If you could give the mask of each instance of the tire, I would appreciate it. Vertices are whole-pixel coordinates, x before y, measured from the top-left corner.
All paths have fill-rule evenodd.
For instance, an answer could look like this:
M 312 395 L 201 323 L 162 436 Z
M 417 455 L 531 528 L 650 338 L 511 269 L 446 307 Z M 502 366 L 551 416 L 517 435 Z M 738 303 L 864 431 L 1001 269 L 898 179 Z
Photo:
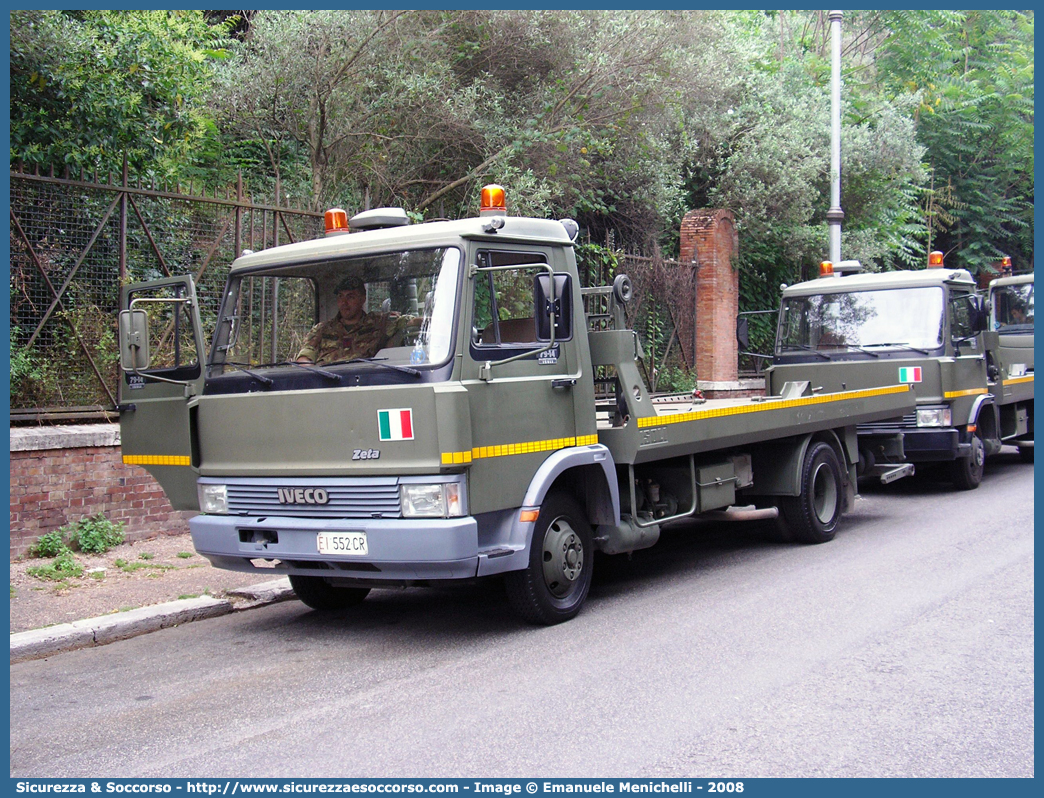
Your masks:
M 971 444 L 972 450 L 969 456 L 956 459 L 951 465 L 951 479 L 955 487 L 960 490 L 971 490 L 976 488 L 980 485 L 983 476 L 985 460 L 985 446 L 978 432 L 972 434 Z
M 1022 462 L 1027 463 L 1034 463 L 1034 446 L 1020 446 L 1018 449 L 1019 456 Z
M 795 497 L 783 497 L 780 502 L 781 508 L 781 519 L 790 535 L 795 541 L 813 544 L 828 542 L 834 538 L 842 512 L 844 497 L 844 486 L 841 468 L 835 451 L 828 443 L 814 442 L 807 448 L 801 470 L 801 494 Z
M 335 587 L 321 577 L 290 575 L 289 579 L 292 587 L 298 598 L 310 608 L 320 611 L 329 611 L 343 609 L 356 605 L 362 602 L 370 592 L 370 588 L 357 588 Z
M 548 494 L 543 503 L 533 533 L 528 568 L 506 574 L 505 585 L 509 604 L 517 615 L 527 622 L 539 625 L 552 625 L 571 619 L 578 613 L 588 594 L 593 570 L 593 545 L 591 529 L 579 504 L 567 493 Z

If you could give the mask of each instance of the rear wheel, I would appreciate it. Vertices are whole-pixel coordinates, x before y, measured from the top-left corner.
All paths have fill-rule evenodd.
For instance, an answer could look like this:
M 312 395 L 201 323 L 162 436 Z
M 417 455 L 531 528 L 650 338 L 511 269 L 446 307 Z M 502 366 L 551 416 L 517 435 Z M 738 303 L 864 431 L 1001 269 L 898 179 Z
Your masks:
M 290 575 L 289 579 L 294 592 L 303 603 L 315 610 L 325 611 L 342 609 L 360 604 L 370 592 L 369 588 L 357 588 L 335 587 L 321 577 Z
M 828 443 L 816 442 L 809 445 L 802 463 L 800 495 L 795 497 L 783 497 L 780 502 L 781 508 L 781 519 L 794 540 L 807 543 L 823 543 L 833 539 L 842 513 L 844 490 L 841 468 L 835 451 Z
M 951 478 L 955 487 L 961 490 L 969 490 L 977 488 L 982 481 L 985 459 L 985 446 L 978 432 L 974 432 L 971 438 L 971 451 L 969 456 L 956 459 L 951 465 Z
M 507 573 L 505 583 L 508 599 L 512 609 L 523 619 L 533 624 L 552 625 L 571 619 L 578 613 L 589 592 L 593 567 L 593 547 L 591 529 L 579 504 L 567 493 L 548 494 L 541 508 L 533 533 L 528 569 Z

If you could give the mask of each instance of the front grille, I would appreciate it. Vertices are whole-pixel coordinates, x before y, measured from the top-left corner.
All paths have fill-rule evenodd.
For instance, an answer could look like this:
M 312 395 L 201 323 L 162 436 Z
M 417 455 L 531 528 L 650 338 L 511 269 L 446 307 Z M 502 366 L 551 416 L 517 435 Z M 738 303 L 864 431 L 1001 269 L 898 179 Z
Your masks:
M 227 482 L 229 515 L 257 516 L 272 515 L 317 518 L 401 518 L 399 487 L 396 478 L 359 478 L 335 480 L 310 480 L 296 479 L 279 481 L 270 479 L 245 479 Z M 287 492 L 297 489 L 324 490 L 329 498 L 326 504 L 280 502 L 280 489 Z
M 892 429 L 917 429 L 917 418 L 916 411 L 905 415 L 900 419 L 893 419 L 866 423 L 858 425 L 857 432 L 872 432 L 877 430 Z

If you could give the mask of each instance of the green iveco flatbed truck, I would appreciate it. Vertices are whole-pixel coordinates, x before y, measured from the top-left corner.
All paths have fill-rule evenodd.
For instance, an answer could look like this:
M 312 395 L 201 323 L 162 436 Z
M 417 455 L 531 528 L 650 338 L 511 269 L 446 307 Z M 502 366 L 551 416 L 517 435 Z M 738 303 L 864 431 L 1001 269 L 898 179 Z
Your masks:
M 981 483 L 986 456 L 998 453 L 1004 443 L 1017 445 L 1024 459 L 1033 460 L 1033 275 L 1004 278 L 992 282 L 989 304 L 978 294 L 974 280 L 967 270 L 944 268 L 941 253 L 932 253 L 931 269 L 861 274 L 857 262 L 845 262 L 839 270 L 825 262 L 820 278 L 784 288 L 772 366 L 765 370 L 770 391 L 799 375 L 824 391 L 863 389 L 899 382 L 912 385 L 917 397 L 917 407 L 898 421 L 860 423 L 858 434 L 861 460 L 870 468 L 900 463 L 947 463 L 955 487 L 972 490 Z M 897 432 L 903 435 L 903 453 L 893 448 Z
M 913 413 L 913 393 L 903 384 L 815 392 L 798 376 L 764 399 L 703 400 L 692 396 L 650 396 L 640 376 L 641 344 L 624 320 L 630 282 L 621 275 L 611 288 L 581 288 L 574 256 L 575 222 L 509 217 L 494 187 L 478 218 L 410 225 L 401 209 L 368 210 L 345 224 L 343 211 L 329 212 L 327 237 L 242 255 L 234 262 L 215 316 L 213 338 L 205 355 L 199 300 L 189 276 L 127 286 L 122 293 L 120 418 L 124 461 L 150 470 L 178 509 L 202 511 L 190 521 L 194 546 L 218 568 L 287 574 L 300 599 L 315 609 L 342 608 L 362 600 L 371 588 L 429 585 L 501 575 L 512 607 L 530 622 L 550 624 L 574 617 L 588 594 L 595 551 L 623 554 L 654 545 L 664 522 L 706 514 L 723 519 L 774 518 L 795 538 L 809 542 L 829 541 L 854 496 L 858 463 L 856 426 Z M 368 306 L 393 334 L 374 355 L 337 362 L 302 363 L 298 356 L 310 329 L 338 313 L 334 293 L 347 275 L 365 283 Z

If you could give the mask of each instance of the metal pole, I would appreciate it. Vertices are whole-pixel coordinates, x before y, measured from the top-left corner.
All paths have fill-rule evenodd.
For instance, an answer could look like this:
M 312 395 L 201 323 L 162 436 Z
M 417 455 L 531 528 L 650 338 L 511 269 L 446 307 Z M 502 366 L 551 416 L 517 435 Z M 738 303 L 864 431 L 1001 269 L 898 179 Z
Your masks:
M 127 255 L 128 213 L 128 194 L 126 190 L 129 186 L 129 175 L 128 156 L 124 151 L 122 169 L 122 186 L 124 190 L 120 195 L 119 242 L 118 249 L 118 260 L 120 283 L 124 284 L 127 280 Z
M 828 17 L 831 29 L 831 161 L 830 165 L 831 183 L 831 206 L 827 213 L 829 236 L 829 258 L 834 264 L 841 262 L 841 227 L 844 216 L 841 206 L 841 68 L 841 26 L 842 12 L 839 10 L 829 11 Z
M 272 322 L 271 345 L 271 358 L 273 362 L 278 360 L 279 306 L 279 278 L 275 277 L 272 282 L 272 307 L 271 314 Z M 277 209 L 273 213 L 273 247 L 279 247 L 279 224 L 280 216 Z M 277 175 L 275 183 L 275 208 L 281 207 L 281 181 Z

